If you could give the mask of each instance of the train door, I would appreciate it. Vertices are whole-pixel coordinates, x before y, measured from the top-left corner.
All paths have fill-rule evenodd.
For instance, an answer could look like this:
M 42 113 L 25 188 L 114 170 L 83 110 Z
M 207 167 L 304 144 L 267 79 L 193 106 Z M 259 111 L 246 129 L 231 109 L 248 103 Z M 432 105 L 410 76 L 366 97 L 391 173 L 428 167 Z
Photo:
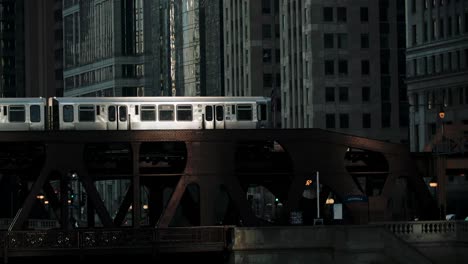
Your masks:
M 129 126 L 128 125 L 129 120 L 128 119 L 128 110 L 127 106 L 122 105 L 120 106 L 112 105 L 108 107 L 108 130 L 128 130 Z
M 207 105 L 205 106 L 204 127 L 206 129 L 223 129 L 225 128 L 224 117 L 224 106 L 222 105 Z

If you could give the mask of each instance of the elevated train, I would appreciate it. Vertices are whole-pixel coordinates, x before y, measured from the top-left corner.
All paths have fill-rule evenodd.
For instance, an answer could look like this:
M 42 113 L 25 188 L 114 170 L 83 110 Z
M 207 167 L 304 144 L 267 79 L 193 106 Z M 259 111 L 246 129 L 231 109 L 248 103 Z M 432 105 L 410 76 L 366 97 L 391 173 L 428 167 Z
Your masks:
M 262 97 L 54 97 L 52 98 L 0 98 L 0 131 L 59 130 L 163 130 L 186 129 L 246 129 L 267 128 L 271 127 L 270 98 Z

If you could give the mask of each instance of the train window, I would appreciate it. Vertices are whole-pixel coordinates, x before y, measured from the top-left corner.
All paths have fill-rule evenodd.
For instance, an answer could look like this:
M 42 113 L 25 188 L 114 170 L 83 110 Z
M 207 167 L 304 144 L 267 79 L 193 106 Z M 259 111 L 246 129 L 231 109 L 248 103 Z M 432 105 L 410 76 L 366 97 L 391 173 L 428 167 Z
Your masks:
M 41 120 L 40 110 L 40 106 L 38 105 L 31 105 L 30 108 L 30 121 L 33 122 L 40 122 Z
M 135 107 L 135 115 L 139 115 L 139 107 L 137 104 Z
M 80 105 L 79 108 L 79 122 L 94 122 L 95 120 L 95 107 L 92 105 Z
M 174 119 L 174 106 L 172 105 L 160 105 L 158 106 L 159 112 L 159 120 L 162 121 L 173 121 Z
M 64 105 L 63 108 L 63 121 L 66 122 L 73 122 L 74 120 L 74 109 L 73 105 Z
M 9 122 L 25 122 L 25 108 L 26 107 L 17 105 L 18 106 L 9 106 L 9 111 L 10 113 L 9 118 Z
M 154 105 L 142 105 L 141 108 L 141 121 L 155 121 L 156 119 L 156 109 Z
M 231 108 L 232 110 L 232 114 L 235 115 L 236 113 L 236 106 L 234 105 L 233 104 Z
M 192 113 L 192 106 L 190 105 L 177 105 L 177 121 L 192 121 L 193 118 Z
M 213 107 L 211 106 L 206 106 L 205 109 L 205 120 L 208 121 L 213 121 Z
M 267 109 L 266 104 L 258 104 L 257 107 L 257 117 L 259 121 L 263 121 L 267 120 Z
M 96 115 L 100 115 L 100 106 L 98 105 L 96 105 Z
M 7 106 L 3 106 L 4 115 L 6 116 L 7 114 Z
M 220 105 L 216 106 L 216 120 L 219 121 L 223 121 L 224 117 L 224 115 L 223 106 L 218 106 Z
M 238 121 L 251 121 L 252 119 L 253 114 L 252 113 L 252 105 L 237 105 L 237 114 L 236 116 Z
M 114 106 L 109 106 L 108 109 L 108 120 L 111 122 L 115 122 L 116 118 L 116 107 Z
M 127 107 L 125 106 L 119 106 L 119 121 L 122 122 L 126 122 L 127 120 Z

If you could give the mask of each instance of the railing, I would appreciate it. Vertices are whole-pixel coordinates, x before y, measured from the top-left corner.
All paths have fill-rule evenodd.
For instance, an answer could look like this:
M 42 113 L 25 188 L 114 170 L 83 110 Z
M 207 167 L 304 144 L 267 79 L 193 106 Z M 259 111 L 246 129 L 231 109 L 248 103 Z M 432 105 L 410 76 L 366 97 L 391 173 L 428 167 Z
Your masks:
M 29 219 L 27 222 L 27 227 L 28 229 L 32 229 L 39 230 L 37 229 L 43 230 L 55 228 L 59 228 L 60 225 L 58 221 L 54 220 L 40 219 Z M 0 230 L 4 230 L 8 229 L 13 219 L 9 218 L 0 218 Z
M 468 242 L 468 221 L 414 221 L 412 222 L 388 222 L 376 223 L 373 225 L 379 225 L 383 226 L 402 239 L 408 242 L 441 242 L 445 241 L 462 242 Z
M 53 229 L 41 231 L 40 230 L 28 231 L 0 231 L 0 244 L 3 250 L 0 254 L 5 256 L 36 255 L 41 255 L 46 252 L 56 254 L 83 254 L 83 251 L 95 249 L 116 251 L 121 252 L 126 249 L 150 252 L 157 251 L 199 252 L 210 251 L 222 251 L 228 246 L 230 238 L 231 227 L 227 226 L 214 226 L 212 227 L 197 227 L 157 229 L 130 229 L 97 229 L 69 230 L 71 231 Z

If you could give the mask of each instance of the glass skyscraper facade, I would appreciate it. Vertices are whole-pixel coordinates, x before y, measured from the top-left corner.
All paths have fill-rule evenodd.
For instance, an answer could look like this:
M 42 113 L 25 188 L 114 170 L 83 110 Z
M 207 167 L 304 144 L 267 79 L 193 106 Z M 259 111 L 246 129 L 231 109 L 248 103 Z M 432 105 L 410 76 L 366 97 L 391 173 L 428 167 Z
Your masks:
M 159 95 L 163 93 L 159 80 L 159 65 L 158 61 L 159 49 L 159 32 L 158 22 L 159 1 L 151 0 L 112 1 L 108 0 L 65 0 L 63 8 L 64 34 L 64 96 L 144 96 Z M 156 15 L 153 14 L 156 9 Z

